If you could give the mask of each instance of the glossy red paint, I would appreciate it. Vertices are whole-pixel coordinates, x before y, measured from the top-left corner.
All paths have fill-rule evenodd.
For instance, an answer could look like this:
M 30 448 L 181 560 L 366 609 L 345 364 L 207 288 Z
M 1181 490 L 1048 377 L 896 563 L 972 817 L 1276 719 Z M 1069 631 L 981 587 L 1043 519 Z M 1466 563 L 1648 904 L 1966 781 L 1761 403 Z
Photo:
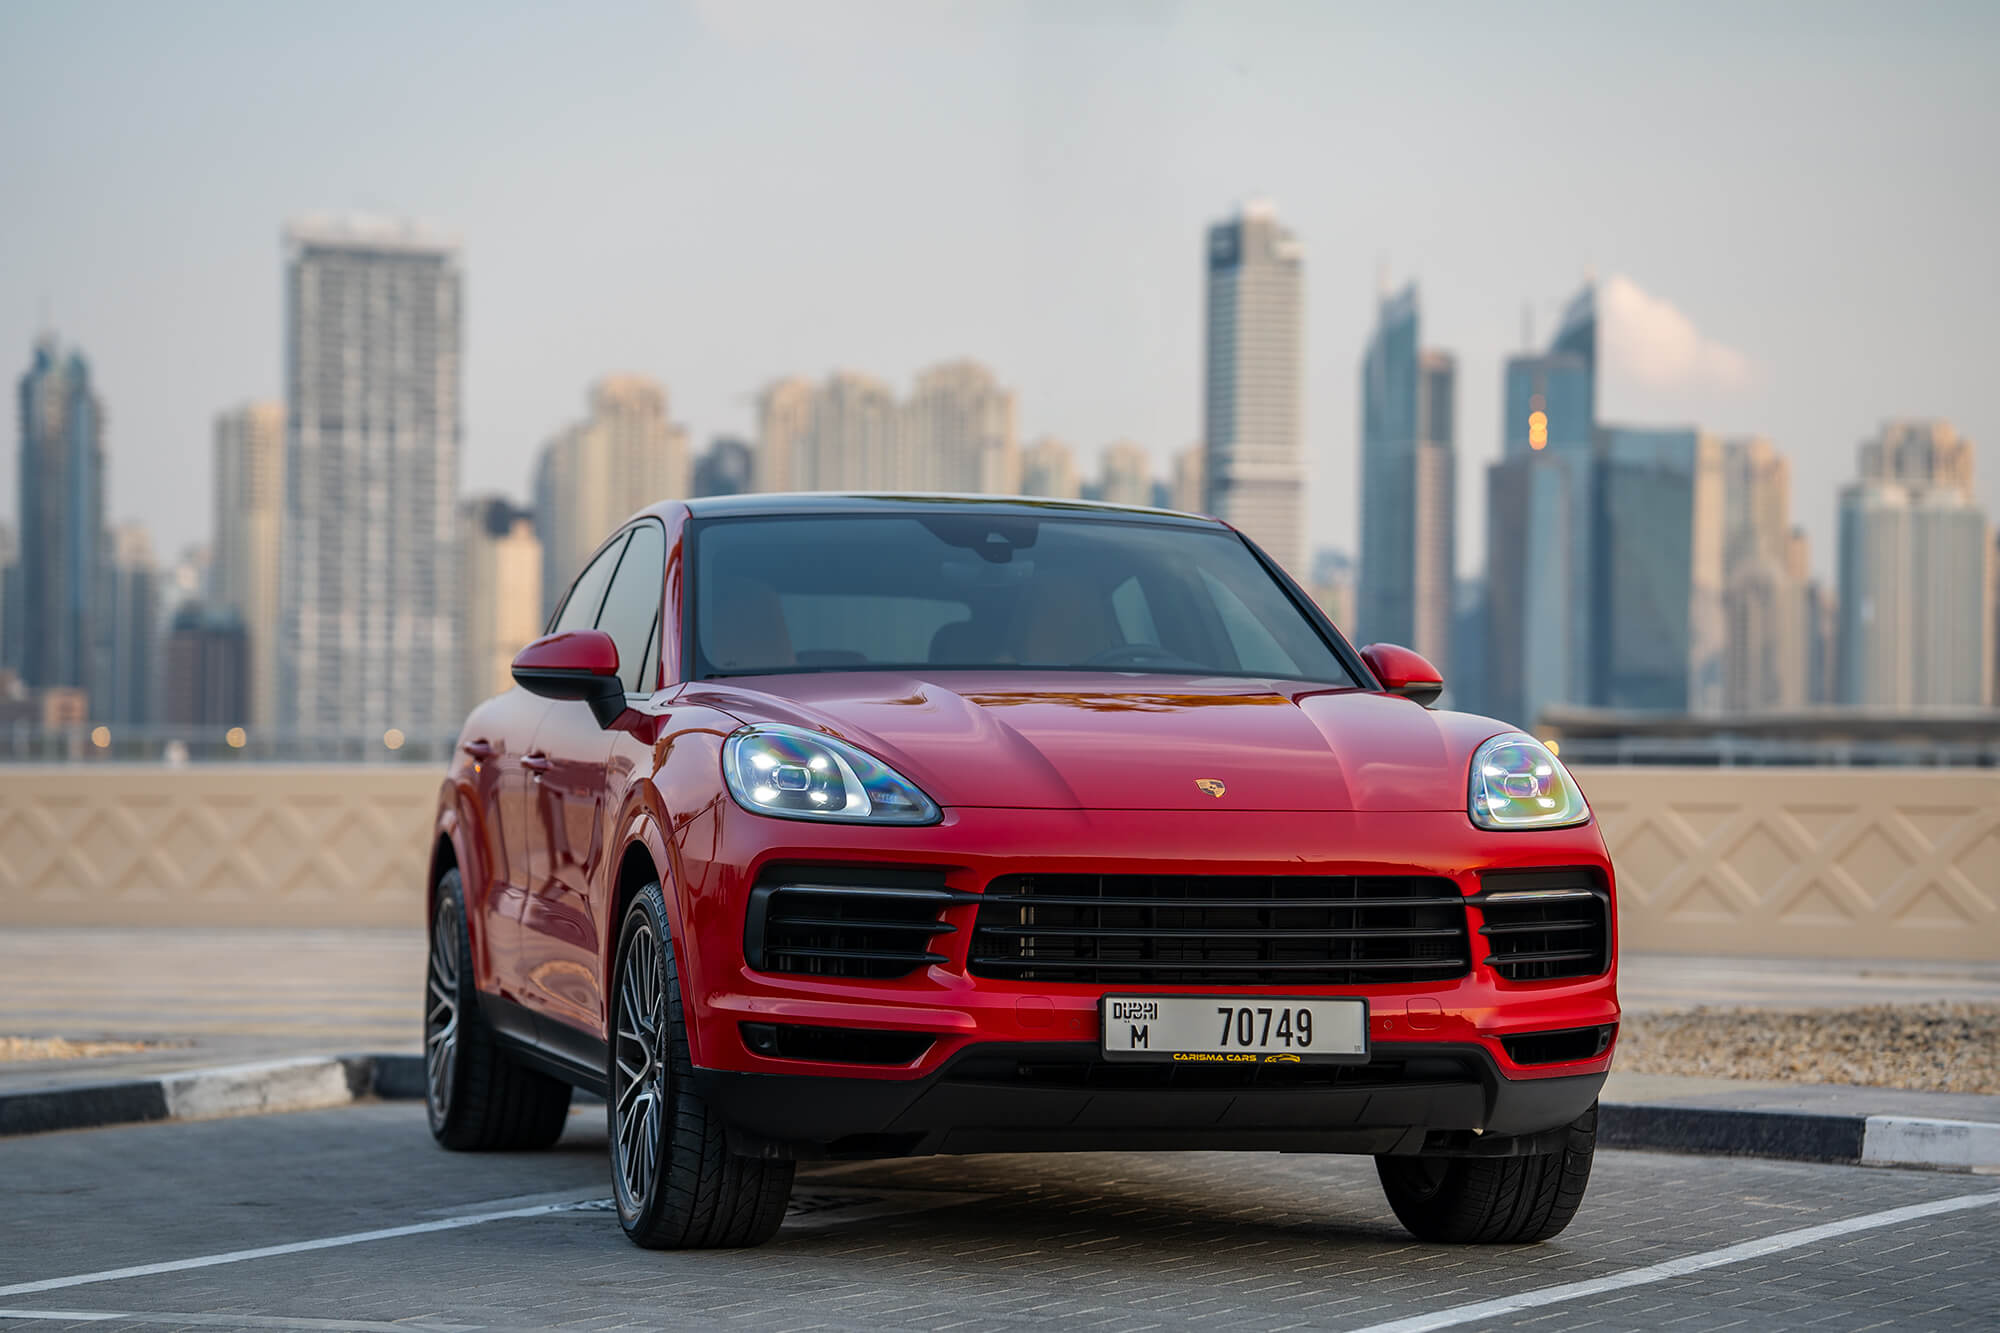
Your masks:
M 1413 698 L 1425 704 L 1442 693 L 1443 681 L 1440 671 L 1423 656 L 1413 650 L 1392 643 L 1375 643 L 1362 648 L 1361 656 L 1389 693 Z
M 535 640 L 522 649 L 511 664 L 516 672 L 564 672 L 590 676 L 617 676 L 620 667 L 616 644 L 609 634 L 595 628 L 551 634 Z
M 889 1082 L 926 1080 L 973 1042 L 1096 1042 L 1101 985 L 1013 982 L 969 975 L 965 961 L 976 905 L 945 909 L 954 931 L 935 942 L 948 960 L 891 981 L 760 974 L 745 963 L 746 910 L 758 871 L 775 862 L 943 868 L 950 887 L 975 894 L 1005 873 L 1423 874 L 1445 877 L 1473 896 L 1485 870 L 1589 867 L 1616 896 L 1612 866 L 1595 824 L 1531 833 L 1480 830 L 1466 815 L 1469 758 L 1481 741 L 1514 728 L 1487 718 L 1426 710 L 1398 690 L 1439 679 L 1419 654 L 1376 644 L 1363 655 L 1385 691 L 1275 681 L 1077 671 L 822 672 L 696 682 L 683 679 L 688 506 L 670 502 L 638 517 L 665 525 L 658 690 L 628 695 L 626 713 L 602 727 L 585 704 L 514 690 L 481 704 L 468 719 L 440 801 L 438 837 L 462 872 L 480 991 L 519 1005 L 578 1049 L 606 1039 L 606 1001 L 621 913 L 638 881 L 658 879 L 665 893 L 697 1069 Z M 1615 933 L 1611 968 L 1598 977 L 1542 982 L 1509 982 L 1476 958 L 1469 974 L 1443 983 L 1304 988 L 1315 994 L 1367 996 L 1374 1042 L 1478 1046 L 1509 1082 L 1603 1073 L 1611 1056 L 1524 1068 L 1506 1055 L 1500 1036 L 1617 1023 Z M 883 759 L 936 800 L 944 817 L 926 828 L 815 823 L 748 812 L 728 795 L 721 773 L 722 742 L 743 724 L 788 723 L 836 735 Z M 763 1056 L 746 1046 L 740 1023 L 774 1022 L 935 1033 L 934 1046 L 908 1066 L 871 1066 Z M 616 673 L 618 645 L 597 629 L 538 639 L 515 662 L 530 669 Z M 1170 986 L 1174 993 L 1233 995 L 1298 994 L 1300 986 Z M 1466 905 L 1472 941 L 1485 921 L 1478 904 Z M 1219 779 L 1221 798 L 1196 784 Z

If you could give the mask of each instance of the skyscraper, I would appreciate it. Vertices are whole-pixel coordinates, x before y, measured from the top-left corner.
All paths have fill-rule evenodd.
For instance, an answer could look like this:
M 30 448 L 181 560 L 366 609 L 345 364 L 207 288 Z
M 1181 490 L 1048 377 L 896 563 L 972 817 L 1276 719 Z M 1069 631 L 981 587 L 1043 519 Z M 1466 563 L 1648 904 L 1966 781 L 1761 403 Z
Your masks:
M 752 491 L 755 479 L 755 458 L 753 449 L 746 441 L 732 437 L 717 437 L 694 462 L 690 493 L 697 497 L 734 495 Z
M 1025 495 L 1075 500 L 1081 493 L 1081 483 L 1074 453 L 1069 445 L 1060 440 L 1044 436 L 1023 451 L 1021 492 Z
M 460 445 L 461 277 L 456 243 L 399 223 L 310 219 L 286 228 L 286 493 L 280 599 L 279 716 L 286 725 L 310 733 L 436 732 L 456 723 L 454 524 Z
M 963 359 L 934 366 L 920 373 L 902 418 L 903 437 L 887 468 L 863 483 L 866 487 L 987 494 L 1017 494 L 1021 486 L 1021 465 L 1016 436 L 1016 398 L 984 365 Z
M 155 720 L 155 708 L 160 580 L 147 530 L 138 522 L 119 523 L 109 535 L 110 556 L 101 603 L 103 618 L 103 687 L 91 698 L 92 717 L 116 724 L 144 724 Z
M 1213 225 L 1208 233 L 1205 376 L 1205 511 L 1240 528 L 1290 572 L 1304 571 L 1304 496 L 1306 477 L 1302 432 L 1302 246 L 1278 222 L 1269 203 L 1247 203 L 1234 218 Z
M 540 634 L 543 623 L 542 548 L 535 531 L 532 515 L 503 497 L 488 495 L 462 501 L 459 514 L 460 618 L 460 676 L 457 708 L 461 715 L 486 698 L 512 687 L 511 662 L 517 653 Z
M 225 728 L 246 724 L 250 707 L 250 647 L 244 627 L 233 610 L 190 601 L 176 610 L 165 637 L 163 691 L 161 717 L 165 723 L 184 727 Z
M 1455 567 L 1455 362 L 1448 353 L 1420 348 L 1419 301 L 1414 283 L 1380 300 L 1377 326 L 1363 361 L 1360 523 L 1362 548 L 1355 632 L 1362 641 L 1387 641 L 1411 646 L 1442 668 L 1450 662 Z
M 232 614 L 244 633 L 249 682 L 247 718 L 234 718 L 263 728 L 278 722 L 278 645 L 284 497 L 285 423 L 281 402 L 251 402 L 218 414 L 214 424 L 214 505 L 211 555 L 215 605 Z
M 805 377 L 788 377 L 766 386 L 758 395 L 757 412 L 758 425 L 755 458 L 755 490 L 763 492 L 784 492 L 804 488 L 796 477 L 801 452 L 805 447 L 812 423 L 813 384 Z
M 1810 634 L 1807 586 L 1809 575 L 1805 536 L 1790 523 L 1790 462 L 1763 437 L 1726 440 L 1721 448 L 1724 479 L 1723 587 L 1724 620 L 1723 711 L 1738 714 L 1797 709 L 1809 701 Z
M 1203 513 L 1205 508 L 1204 479 L 1205 452 L 1199 443 L 1184 449 L 1173 457 L 1169 489 L 1169 507 L 1182 512 Z
M 591 386 L 588 418 L 563 430 L 545 445 L 538 460 L 534 496 L 534 527 L 542 548 L 541 598 L 545 615 L 552 612 L 590 555 L 620 522 L 642 507 L 667 499 L 686 499 L 691 493 L 692 471 L 686 430 L 670 422 L 665 388 L 650 378 L 628 374 L 608 376 Z
M 31 367 L 19 380 L 18 571 L 12 587 L 21 604 L 13 615 L 17 641 L 15 648 L 21 678 L 31 688 L 67 687 L 92 691 L 104 690 L 102 598 L 105 554 L 103 414 L 85 358 L 76 350 L 61 356 L 55 336 L 46 334 L 35 346 Z
M 805 491 L 871 490 L 910 485 L 894 480 L 905 461 L 903 412 L 891 387 L 879 379 L 854 371 L 837 371 L 810 391 L 806 403 L 803 428 L 788 438 L 773 439 L 774 448 L 790 443 L 789 489 Z M 783 386 L 775 386 L 772 392 L 782 398 L 790 392 Z M 787 412 L 784 425 L 794 426 L 793 414 Z
M 1106 447 L 1101 456 L 1099 499 L 1109 503 L 1139 506 L 1151 506 L 1153 499 L 1152 460 L 1144 448 L 1130 441 L 1118 441 Z
M 1588 702 L 1592 695 L 1594 476 L 1597 324 L 1594 287 L 1587 285 L 1569 304 L 1548 351 L 1509 358 L 1504 371 L 1503 455 L 1488 473 L 1487 646 L 1481 691 L 1486 707 L 1497 716 L 1530 727 L 1551 704 Z
M 1991 613 L 1990 528 L 1972 492 L 1972 443 L 1942 421 L 1892 421 L 1859 449 L 1859 478 L 1840 492 L 1838 681 L 1842 703 L 1887 708 L 1970 707 L 1990 702 L 1994 628 Z
M 769 384 L 758 397 L 758 489 L 807 491 L 892 490 L 1017 494 L 1021 491 L 1023 461 L 1016 434 L 1016 397 L 984 365 L 964 359 L 934 365 L 918 374 L 911 397 L 903 402 L 884 381 L 855 371 L 836 371 L 819 384 L 794 376 Z
M 1721 446 L 1716 438 L 1693 428 L 1604 428 L 1600 447 L 1592 639 L 1594 697 L 1584 700 L 1615 708 L 1704 714 L 1719 712 L 1722 704 L 1724 487 Z

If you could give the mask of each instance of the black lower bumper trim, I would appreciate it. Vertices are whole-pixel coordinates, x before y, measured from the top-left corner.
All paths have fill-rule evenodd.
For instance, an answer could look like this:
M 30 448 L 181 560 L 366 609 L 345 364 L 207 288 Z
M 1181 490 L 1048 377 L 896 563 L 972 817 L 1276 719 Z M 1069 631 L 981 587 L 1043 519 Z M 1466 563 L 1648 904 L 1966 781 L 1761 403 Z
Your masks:
M 757 1074 L 695 1069 L 694 1088 L 725 1121 L 735 1150 L 764 1156 L 871 1157 L 948 1153 L 1181 1149 L 1496 1155 L 1540 1150 L 1541 1139 L 1577 1118 L 1598 1097 L 1604 1073 L 1509 1081 L 1480 1046 L 1378 1045 L 1369 1064 L 1342 1066 L 1342 1078 L 1276 1084 L 1250 1069 L 1236 1084 L 1173 1081 L 1165 1069 L 1150 1087 L 1102 1071 L 1094 1042 L 970 1046 L 926 1079 L 900 1080 Z

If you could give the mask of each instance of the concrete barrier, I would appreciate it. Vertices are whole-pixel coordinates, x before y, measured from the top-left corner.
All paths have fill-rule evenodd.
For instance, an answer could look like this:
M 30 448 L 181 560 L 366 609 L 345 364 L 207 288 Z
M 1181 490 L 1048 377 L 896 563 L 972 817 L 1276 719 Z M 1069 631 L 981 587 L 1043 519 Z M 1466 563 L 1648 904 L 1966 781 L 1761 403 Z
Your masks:
M 1989 960 L 2000 956 L 2000 772 L 1979 770 L 1610 768 L 1579 770 L 1618 866 L 1624 948 L 1709 954 Z M 96 763 L 65 766 L 0 766 L 0 925 L 421 925 L 420 886 L 439 771 L 428 765 L 293 766 L 226 764 L 181 768 Z
M 423 925 L 421 886 L 441 769 L 428 765 L 295 766 L 236 763 L 171 768 L 160 765 L 91 764 L 0 766 L 0 925 L 350 926 Z
M 1580 770 L 1577 775 L 1603 827 L 1618 875 L 1620 938 L 1625 949 L 1709 954 L 1990 961 L 2000 957 L 2000 772 L 1989 770 L 1608 767 Z

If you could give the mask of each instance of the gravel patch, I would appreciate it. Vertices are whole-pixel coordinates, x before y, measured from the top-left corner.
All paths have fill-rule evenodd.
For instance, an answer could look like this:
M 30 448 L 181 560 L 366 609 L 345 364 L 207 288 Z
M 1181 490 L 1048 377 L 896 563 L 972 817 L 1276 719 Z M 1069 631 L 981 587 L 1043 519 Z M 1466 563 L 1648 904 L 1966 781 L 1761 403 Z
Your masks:
M 2000 1006 L 1956 1002 L 1797 1013 L 1735 1009 L 1627 1015 L 1619 1033 L 1616 1069 L 1630 1073 L 1823 1083 L 1928 1091 L 2000 1094 Z

